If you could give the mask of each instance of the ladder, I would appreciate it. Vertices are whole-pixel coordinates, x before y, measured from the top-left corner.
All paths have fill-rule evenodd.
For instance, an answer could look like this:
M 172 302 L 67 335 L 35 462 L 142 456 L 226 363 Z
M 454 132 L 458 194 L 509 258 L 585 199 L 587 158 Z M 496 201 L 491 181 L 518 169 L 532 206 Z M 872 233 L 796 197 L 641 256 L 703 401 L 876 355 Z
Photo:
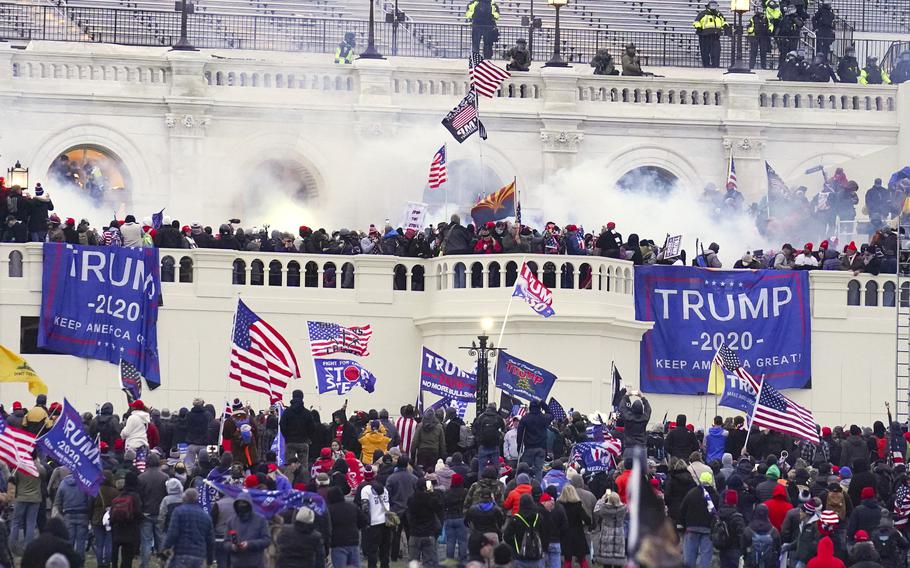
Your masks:
M 910 219 L 901 214 L 898 229 L 898 268 L 896 278 L 897 283 L 896 320 L 896 354 L 895 385 L 896 389 L 895 400 L 895 419 L 901 423 L 906 423 L 910 417 L 910 248 L 904 249 L 910 245 Z

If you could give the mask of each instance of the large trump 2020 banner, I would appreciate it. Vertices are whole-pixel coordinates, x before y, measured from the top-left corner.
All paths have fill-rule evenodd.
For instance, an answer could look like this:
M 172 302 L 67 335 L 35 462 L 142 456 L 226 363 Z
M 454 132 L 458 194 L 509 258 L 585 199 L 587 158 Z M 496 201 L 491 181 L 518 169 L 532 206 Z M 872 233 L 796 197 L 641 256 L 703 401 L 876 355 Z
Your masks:
M 157 320 L 161 291 L 157 248 L 130 248 L 96 247 L 45 243 L 43 250 L 42 304 L 37 345 L 57 352 L 118 363 L 122 358 L 136 367 L 152 388 L 160 383 L 160 370 L 157 346 Z
M 693 394 L 705 393 L 712 360 L 719 347 L 725 344 L 737 353 L 744 368 L 757 378 L 762 375 L 776 388 L 800 388 L 808 385 L 811 377 L 811 338 L 808 275 L 806 271 L 745 270 L 725 271 L 673 266 L 648 266 L 635 268 L 635 312 L 637 320 L 654 322 L 653 330 L 646 332 L 640 346 L 641 390 L 654 393 Z

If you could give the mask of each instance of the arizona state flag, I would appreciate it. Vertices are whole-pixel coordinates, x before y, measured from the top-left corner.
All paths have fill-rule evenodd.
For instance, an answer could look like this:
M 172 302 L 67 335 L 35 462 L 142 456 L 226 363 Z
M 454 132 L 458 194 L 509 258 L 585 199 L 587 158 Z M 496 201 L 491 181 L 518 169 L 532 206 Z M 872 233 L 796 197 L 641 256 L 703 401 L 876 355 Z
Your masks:
M 33 395 L 48 394 L 48 387 L 23 358 L 4 347 L 0 344 L 0 382 L 23 382 L 28 383 L 29 392 Z
M 516 192 L 515 181 L 509 183 L 509 184 L 480 200 L 471 210 L 471 216 L 475 224 L 478 226 L 485 223 L 512 217 L 516 215 Z

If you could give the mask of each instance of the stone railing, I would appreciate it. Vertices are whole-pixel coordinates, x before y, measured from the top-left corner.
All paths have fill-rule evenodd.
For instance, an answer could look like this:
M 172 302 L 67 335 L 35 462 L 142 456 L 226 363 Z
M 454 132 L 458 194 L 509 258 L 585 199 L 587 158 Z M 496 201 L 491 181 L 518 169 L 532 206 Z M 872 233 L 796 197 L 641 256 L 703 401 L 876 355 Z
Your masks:
M 16 52 L 7 71 L 15 79 L 82 81 L 103 81 L 119 83 L 131 83 L 162 87 L 170 82 L 170 64 L 160 58 L 148 57 L 137 58 L 133 57 L 108 57 L 96 56 L 88 57 L 72 54 L 59 54 L 49 58 L 45 53 Z

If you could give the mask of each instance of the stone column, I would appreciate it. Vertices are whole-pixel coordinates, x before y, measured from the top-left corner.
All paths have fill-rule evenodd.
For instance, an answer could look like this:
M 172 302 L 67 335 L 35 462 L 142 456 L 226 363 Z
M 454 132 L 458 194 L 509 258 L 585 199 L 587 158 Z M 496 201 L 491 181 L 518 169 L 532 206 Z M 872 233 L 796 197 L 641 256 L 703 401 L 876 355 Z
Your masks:
M 540 131 L 543 159 L 543 175 L 545 179 L 552 175 L 561 169 L 570 168 L 575 164 L 575 158 L 580 144 L 584 137 L 584 133 L 577 129 L 578 121 L 554 121 L 544 120 L 544 127 Z
M 767 189 L 764 160 L 765 139 L 759 100 L 763 81 L 758 75 L 740 74 L 729 74 L 724 76 L 725 92 L 725 110 L 722 142 L 725 159 L 729 160 L 731 152 L 735 163 L 738 187 L 747 204 L 760 200 L 766 193 Z M 723 164 L 723 172 L 726 173 L 728 163 Z M 722 191 L 726 178 L 719 185 Z
M 205 134 L 211 120 L 207 113 L 208 105 L 170 104 L 164 119 L 164 125 L 167 130 L 169 156 L 168 160 L 169 166 L 167 174 L 171 190 L 169 195 L 185 199 L 189 197 L 193 199 L 205 199 L 201 192 L 206 180 L 201 177 L 205 169 L 199 166 L 205 154 Z
M 353 65 L 357 75 L 356 82 L 359 93 L 359 106 L 390 106 L 392 102 L 392 69 L 390 61 L 386 59 L 356 59 Z

